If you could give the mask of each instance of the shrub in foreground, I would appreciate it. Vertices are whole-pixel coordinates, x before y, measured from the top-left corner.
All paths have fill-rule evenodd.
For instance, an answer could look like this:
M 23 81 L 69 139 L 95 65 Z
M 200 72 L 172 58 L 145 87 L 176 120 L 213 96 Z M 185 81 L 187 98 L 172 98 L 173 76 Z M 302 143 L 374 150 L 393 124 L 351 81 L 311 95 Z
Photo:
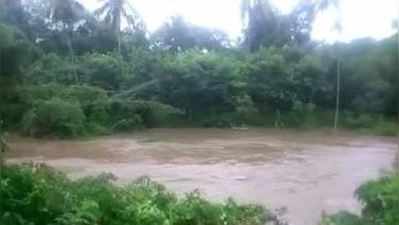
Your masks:
M 224 203 L 215 203 L 207 201 L 197 192 L 190 193 L 181 198 L 167 191 L 163 186 L 153 182 L 147 178 L 141 178 L 126 186 L 117 186 L 112 183 L 114 176 L 106 174 L 95 177 L 89 177 L 74 181 L 69 180 L 65 175 L 43 165 L 25 165 L 23 166 L 7 166 L 2 169 L 0 187 L 0 224 L 5 225 L 105 225 L 133 225 L 137 224 L 144 225 L 261 225 L 274 220 L 272 214 L 260 206 L 250 205 L 240 205 L 230 199 Z
M 395 225 L 399 224 L 399 175 L 394 175 L 381 178 L 378 180 L 369 182 L 363 185 L 356 191 L 356 195 L 362 204 L 363 206 L 361 217 L 347 212 L 341 212 L 337 214 L 323 218 L 322 225 Z

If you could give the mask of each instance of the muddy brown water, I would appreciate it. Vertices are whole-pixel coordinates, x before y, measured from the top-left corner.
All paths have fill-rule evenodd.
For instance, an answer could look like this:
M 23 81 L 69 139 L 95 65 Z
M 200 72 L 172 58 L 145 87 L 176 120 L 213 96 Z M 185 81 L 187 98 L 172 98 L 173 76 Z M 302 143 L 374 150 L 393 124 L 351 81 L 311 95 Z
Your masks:
M 199 189 L 209 199 L 222 200 L 231 196 L 244 203 L 257 203 L 272 208 L 286 207 L 288 211 L 286 216 L 292 225 L 316 225 L 322 212 L 333 213 L 344 209 L 359 213 L 360 205 L 352 195 L 359 185 L 368 180 L 380 176 L 383 170 L 390 170 L 398 147 L 395 139 L 356 135 L 348 132 L 314 131 L 275 130 L 263 129 L 233 130 L 219 129 L 155 129 L 127 135 L 117 135 L 86 140 L 72 141 L 38 140 L 15 137 L 11 139 L 12 152 L 8 153 L 7 160 L 13 163 L 32 161 L 43 162 L 65 171 L 72 177 L 98 174 L 102 172 L 111 172 L 119 178 L 119 182 L 126 183 L 138 177 L 146 175 L 166 185 L 169 189 L 182 193 Z

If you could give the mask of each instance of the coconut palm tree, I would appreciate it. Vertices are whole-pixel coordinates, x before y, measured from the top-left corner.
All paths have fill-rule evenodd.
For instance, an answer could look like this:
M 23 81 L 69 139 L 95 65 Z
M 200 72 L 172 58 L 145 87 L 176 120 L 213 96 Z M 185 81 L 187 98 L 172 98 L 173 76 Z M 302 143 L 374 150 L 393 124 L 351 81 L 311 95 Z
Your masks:
M 72 40 L 73 39 L 74 27 L 75 23 L 86 17 L 86 11 L 84 7 L 80 3 L 75 0 L 49 0 L 49 6 L 48 15 L 54 25 L 56 29 L 61 29 L 64 33 L 72 64 L 74 64 L 74 52 Z M 74 71 L 77 82 L 78 80 L 77 75 L 75 70 Z
M 278 24 L 277 17 L 276 13 L 272 6 L 268 0 L 241 0 L 241 20 L 243 21 L 243 25 L 245 34 L 244 46 L 245 45 L 252 51 L 258 49 L 262 43 L 267 43 L 272 45 L 273 41 L 273 37 L 276 32 Z
M 121 35 L 122 19 L 125 19 L 128 25 L 133 27 L 133 29 L 136 29 L 139 23 L 139 18 L 138 14 L 127 0 L 98 0 L 103 3 L 102 6 L 95 11 L 96 15 L 103 18 L 104 22 L 110 26 L 114 33 L 117 37 L 118 43 L 118 52 L 121 53 Z
M 301 45 L 309 42 L 311 33 L 312 25 L 317 15 L 322 11 L 328 9 L 332 5 L 336 5 L 337 0 L 303 0 L 299 2 L 289 15 L 280 14 L 278 10 L 274 8 L 269 0 L 241 0 L 241 18 L 245 32 L 245 36 L 244 45 L 248 46 L 251 51 L 258 49 L 261 45 L 265 46 L 282 46 L 293 43 Z
M 86 12 L 84 8 L 80 3 L 75 0 L 49 0 L 49 6 L 48 15 L 51 20 L 56 28 L 60 29 L 68 33 L 68 37 L 73 34 L 74 24 L 84 18 Z

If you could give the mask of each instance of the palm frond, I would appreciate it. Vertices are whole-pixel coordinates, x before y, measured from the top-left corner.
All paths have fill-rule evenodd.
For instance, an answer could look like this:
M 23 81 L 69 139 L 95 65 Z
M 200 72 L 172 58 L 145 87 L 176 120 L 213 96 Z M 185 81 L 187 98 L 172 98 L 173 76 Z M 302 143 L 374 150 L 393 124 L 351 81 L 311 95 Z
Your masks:
M 126 0 L 125 4 L 129 10 L 131 14 L 135 16 L 139 16 L 139 14 L 137 10 L 127 1 Z
M 108 10 L 109 12 L 110 4 L 111 3 L 107 2 L 99 8 L 94 11 L 94 13 L 96 16 L 100 16 L 107 12 Z M 101 0 L 99 1 L 103 1 L 105 0 Z
M 340 7 L 339 6 L 339 0 L 318 0 L 317 4 L 318 6 L 318 10 L 323 11 L 321 10 L 325 10 L 332 6 L 336 8 Z

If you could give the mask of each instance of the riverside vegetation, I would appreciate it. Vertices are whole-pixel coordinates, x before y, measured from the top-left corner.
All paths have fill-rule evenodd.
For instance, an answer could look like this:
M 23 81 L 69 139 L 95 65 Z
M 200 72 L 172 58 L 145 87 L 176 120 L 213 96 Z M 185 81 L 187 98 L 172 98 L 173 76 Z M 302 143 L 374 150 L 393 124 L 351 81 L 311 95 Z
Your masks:
M 93 13 L 74 0 L 0 0 L 0 121 L 4 122 L 5 129 L 31 136 L 79 137 L 86 135 L 106 134 L 116 131 L 127 131 L 148 127 L 183 126 L 226 127 L 247 125 L 256 126 L 310 128 L 332 126 L 334 118 L 333 113 L 336 106 L 337 72 L 342 76 L 340 99 L 341 117 L 340 126 L 385 135 L 396 135 L 398 131 L 397 121 L 399 117 L 399 73 L 396 34 L 381 40 L 363 39 L 331 45 L 312 41 L 310 35 L 314 17 L 326 6 L 319 1 L 303 1 L 289 14 L 282 14 L 266 1 L 245 1 L 242 8 L 246 23 L 242 41 L 234 44 L 223 32 L 193 25 L 178 16 L 172 18 L 157 31 L 151 34 L 146 30 L 144 22 L 123 0 L 109 1 Z M 128 224 L 201 225 L 233 225 L 244 224 L 259 225 L 269 222 L 279 223 L 271 212 L 259 206 L 237 204 L 232 199 L 224 203 L 211 203 L 195 192 L 180 198 L 148 179 L 141 179 L 125 187 L 114 186 L 111 174 L 71 181 L 62 174 L 42 165 L 5 166 L 1 166 L 0 195 L 0 223 L 6 225 L 124 225 Z M 363 206 L 361 216 L 344 212 L 322 218 L 322 225 L 395 225 L 399 223 L 399 176 L 391 175 L 361 186 L 356 193 Z M 1 134 L 0 143 L 2 150 L 5 143 Z M 127 23 L 126 27 L 121 26 L 122 16 Z M 342 67 L 337 67 L 337 61 L 342 61 Z
M 243 224 L 252 225 L 272 224 L 277 225 L 285 224 L 278 215 L 260 206 L 239 204 L 231 199 L 224 202 L 210 202 L 202 197 L 199 192 L 193 192 L 181 197 L 167 191 L 163 186 L 143 177 L 125 186 L 117 186 L 112 183 L 116 178 L 111 174 L 104 174 L 97 177 L 89 177 L 72 181 L 63 174 L 43 165 L 26 165 L 14 166 L 8 165 L 1 168 L 0 197 L 0 224 L 5 225 L 103 225 L 128 225 L 132 224 L 155 225 L 163 224 L 168 225 L 239 225 Z M 399 175 L 388 175 L 378 180 L 369 182 L 363 185 L 357 190 L 356 195 L 363 205 L 362 214 L 358 215 L 343 211 L 334 215 L 323 216 L 320 225 L 397 225 L 399 220 Z
M 126 131 L 149 127 L 173 127 L 192 126 L 215 127 L 250 126 L 305 128 L 332 127 L 334 123 L 334 111 L 336 106 L 337 70 L 341 73 L 340 112 L 339 127 L 372 132 L 383 135 L 396 135 L 399 129 L 397 125 L 399 102 L 398 61 L 396 35 L 377 41 L 370 39 L 355 40 L 349 43 L 325 44 L 309 39 L 314 17 L 326 6 L 319 1 L 303 1 L 288 15 L 282 14 L 265 1 L 243 1 L 242 11 L 246 22 L 243 41 L 234 44 L 223 32 L 190 24 L 181 17 L 173 17 L 155 32 L 150 33 L 146 30 L 144 21 L 123 1 L 110 1 L 93 13 L 74 0 L 38 0 L 32 1 L 12 0 L 0 0 L 0 118 L 7 129 L 36 137 L 48 136 L 65 137 L 106 134 L 117 131 Z M 127 26 L 121 26 L 121 20 L 126 22 Z M 342 65 L 337 67 L 337 59 Z
M 180 198 L 168 191 L 162 186 L 146 178 L 142 178 L 124 187 L 112 185 L 113 175 L 106 174 L 96 177 L 89 177 L 74 181 L 69 180 L 65 175 L 43 165 L 26 165 L 22 166 L 7 166 L 2 168 L 0 187 L 1 202 L 0 207 L 0 225 L 30 225 L 35 224 L 40 225 L 123 225 L 132 224 L 155 225 L 163 224 L 168 225 L 190 225 L 194 224 L 201 225 L 245 224 L 260 225 L 277 220 L 270 212 L 259 206 L 251 205 L 240 205 L 230 199 L 224 203 L 213 203 L 206 200 L 197 192 L 190 193 Z

